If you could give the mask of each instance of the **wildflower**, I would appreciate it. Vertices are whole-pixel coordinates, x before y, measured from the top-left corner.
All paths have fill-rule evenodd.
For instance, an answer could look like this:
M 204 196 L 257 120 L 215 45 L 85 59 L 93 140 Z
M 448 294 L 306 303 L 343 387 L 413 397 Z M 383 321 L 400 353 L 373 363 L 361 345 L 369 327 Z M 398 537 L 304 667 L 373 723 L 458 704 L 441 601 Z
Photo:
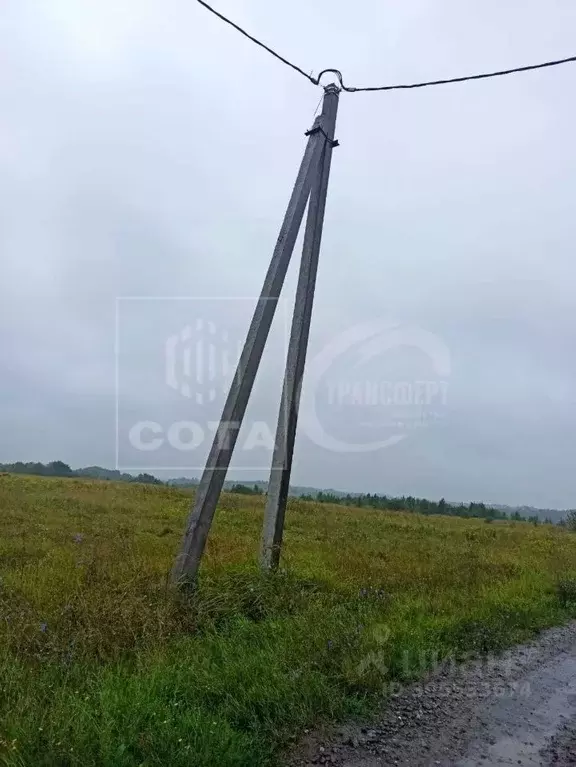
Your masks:
M 44 633 L 46 632 L 48 627 L 47 624 L 48 623 L 42 622 L 40 625 L 40 630 L 43 634 Z
M 333 648 L 333 642 L 332 640 L 328 640 L 327 645 L 328 650 L 334 649 Z
M 80 543 L 83 541 L 83 537 L 84 537 L 82 533 L 76 533 L 73 537 L 73 538 L 76 543 Z

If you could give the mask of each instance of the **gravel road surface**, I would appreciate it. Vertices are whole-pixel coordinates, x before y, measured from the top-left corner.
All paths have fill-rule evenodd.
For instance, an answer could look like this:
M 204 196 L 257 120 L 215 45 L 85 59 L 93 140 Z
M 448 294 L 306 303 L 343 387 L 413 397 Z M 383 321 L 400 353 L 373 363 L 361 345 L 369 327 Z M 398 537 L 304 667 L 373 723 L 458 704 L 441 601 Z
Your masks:
M 490 765 L 559 766 L 576 764 L 576 621 L 568 625 L 546 631 L 533 642 L 513 648 L 500 656 L 438 671 L 422 682 L 395 693 L 386 703 L 377 721 L 309 734 L 285 763 L 291 767 L 305 767 L 321 764 L 343 767 L 424 766 L 486 767 Z

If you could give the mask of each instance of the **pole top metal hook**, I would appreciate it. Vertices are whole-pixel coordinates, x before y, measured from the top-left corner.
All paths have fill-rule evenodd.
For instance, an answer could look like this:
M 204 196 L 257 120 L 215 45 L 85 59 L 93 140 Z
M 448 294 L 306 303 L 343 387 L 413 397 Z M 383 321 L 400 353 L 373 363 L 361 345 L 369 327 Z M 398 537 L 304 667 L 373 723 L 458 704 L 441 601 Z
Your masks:
M 329 88 L 338 88 L 339 91 L 344 88 L 342 75 L 340 71 L 336 69 L 325 69 L 319 73 L 316 79 L 316 84 L 320 85 L 320 81 L 323 75 L 329 73 L 335 74 L 339 82 L 339 86 L 335 83 L 331 83 L 327 86 L 322 86 L 326 89 Z

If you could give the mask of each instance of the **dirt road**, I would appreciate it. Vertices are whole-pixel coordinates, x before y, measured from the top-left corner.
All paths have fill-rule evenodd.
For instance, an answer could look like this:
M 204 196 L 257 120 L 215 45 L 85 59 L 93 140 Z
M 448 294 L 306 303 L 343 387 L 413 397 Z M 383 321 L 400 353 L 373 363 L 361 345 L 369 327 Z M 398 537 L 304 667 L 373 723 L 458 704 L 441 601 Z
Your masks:
M 499 657 L 440 671 L 423 682 L 396 693 L 387 703 L 378 721 L 341 728 L 337 731 L 312 734 L 286 763 L 292 767 L 324 764 L 342 767 L 382 767 L 386 765 L 405 767 L 433 766 L 476 767 L 492 765 L 520 765 L 524 767 L 576 764 L 576 622 L 544 632 L 536 641 L 512 649 Z

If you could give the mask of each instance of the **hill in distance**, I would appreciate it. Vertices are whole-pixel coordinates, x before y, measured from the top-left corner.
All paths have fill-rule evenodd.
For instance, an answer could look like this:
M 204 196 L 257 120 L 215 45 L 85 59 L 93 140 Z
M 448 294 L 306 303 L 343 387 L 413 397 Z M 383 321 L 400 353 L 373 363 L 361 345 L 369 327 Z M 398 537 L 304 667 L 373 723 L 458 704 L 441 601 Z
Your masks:
M 467 504 L 450 502 L 444 500 L 434 501 L 405 496 L 399 498 L 375 494 L 349 493 L 332 489 L 319 489 L 314 487 L 294 485 L 290 487 L 290 496 L 347 506 L 365 506 L 382 510 L 404 510 L 427 514 L 439 514 L 468 517 L 480 517 L 488 520 L 503 519 L 524 520 L 534 522 L 561 523 L 569 510 L 543 509 L 528 506 L 512 506 L 472 502 Z M 197 486 L 199 482 L 197 478 L 181 477 L 169 479 L 164 482 L 151 474 L 143 473 L 135 475 L 99 466 L 92 466 L 74 469 L 62 461 L 55 461 L 45 464 L 34 462 L 17 462 L 9 464 L 0 464 L 0 472 L 46 476 L 73 477 L 122 482 L 133 482 L 173 486 L 179 488 L 191 488 Z M 223 486 L 225 490 L 247 494 L 264 494 L 267 490 L 267 481 L 244 482 L 237 480 L 226 480 Z

